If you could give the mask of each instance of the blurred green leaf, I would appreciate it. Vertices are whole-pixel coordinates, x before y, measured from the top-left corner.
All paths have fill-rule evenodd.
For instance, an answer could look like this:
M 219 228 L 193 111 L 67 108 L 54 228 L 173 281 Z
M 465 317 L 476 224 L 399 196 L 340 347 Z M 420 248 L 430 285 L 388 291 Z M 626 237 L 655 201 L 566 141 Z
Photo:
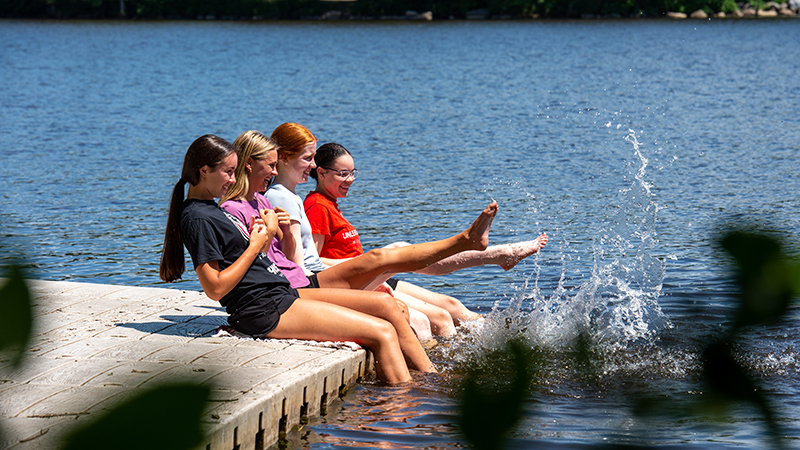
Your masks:
M 202 443 L 204 436 L 201 426 L 201 419 L 204 406 L 209 397 L 210 388 L 186 384 L 159 387 L 148 391 L 114 409 L 96 421 L 75 431 L 68 439 L 64 450 L 85 450 L 98 449 L 131 450 L 136 449 L 159 450 L 176 450 L 196 448 Z
M 464 380 L 460 399 L 458 424 L 463 435 L 479 450 L 499 449 L 503 447 L 508 434 L 516 425 L 522 416 L 529 386 L 532 380 L 531 369 L 533 365 L 531 349 L 517 340 L 510 340 L 500 355 L 492 355 L 496 358 L 507 361 L 511 368 L 510 379 L 502 379 L 504 373 L 501 369 L 489 375 L 481 370 L 470 370 Z
M 734 342 L 726 339 L 720 339 L 708 345 L 704 350 L 702 356 L 702 371 L 707 395 L 703 396 L 702 409 L 715 415 L 721 415 L 728 411 L 732 404 L 741 403 L 747 403 L 758 411 L 768 427 L 768 434 L 776 448 L 783 448 L 782 430 L 772 408 L 755 377 L 733 355 Z
M 22 360 L 32 332 L 32 324 L 31 297 L 21 268 L 17 266 L 12 266 L 6 283 L 0 290 L 0 327 L 3 331 L 0 335 L 0 351 L 10 350 L 14 352 L 13 365 L 19 365 Z
M 758 410 L 768 427 L 770 439 L 777 448 L 784 447 L 779 423 L 757 380 L 735 357 L 734 350 L 741 341 L 741 334 L 744 328 L 777 322 L 786 314 L 791 302 L 800 290 L 800 265 L 786 254 L 780 242 L 767 234 L 745 230 L 734 230 L 725 234 L 719 241 L 723 249 L 732 257 L 735 264 L 735 276 L 739 289 L 739 302 L 730 328 L 723 337 L 714 340 L 702 351 L 702 372 L 707 394 L 701 407 L 708 412 L 724 414 L 732 404 L 743 403 L 749 404 Z
M 798 265 L 786 256 L 777 240 L 767 235 L 745 231 L 732 231 L 725 235 L 720 242 L 723 248 L 733 257 L 736 264 L 736 279 L 741 290 L 741 302 L 734 318 L 734 327 L 742 327 L 763 324 L 776 321 L 786 312 L 792 298 L 796 293 L 798 285 Z
M 707 346 L 704 350 L 702 356 L 702 373 L 710 394 L 724 401 L 744 401 L 759 405 L 763 403 L 760 392 L 754 379 L 749 373 L 735 358 L 731 352 L 732 343 L 725 340 L 719 340 Z

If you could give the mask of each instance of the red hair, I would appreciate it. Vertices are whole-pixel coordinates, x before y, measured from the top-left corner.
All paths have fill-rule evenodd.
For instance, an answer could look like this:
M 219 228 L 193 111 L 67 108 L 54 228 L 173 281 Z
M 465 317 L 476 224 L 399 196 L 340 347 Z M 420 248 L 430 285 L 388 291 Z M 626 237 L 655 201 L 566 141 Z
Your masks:
M 292 159 L 298 155 L 306 144 L 317 141 L 316 137 L 305 127 L 297 123 L 283 123 L 274 130 L 270 138 L 278 147 L 278 157 L 282 159 Z

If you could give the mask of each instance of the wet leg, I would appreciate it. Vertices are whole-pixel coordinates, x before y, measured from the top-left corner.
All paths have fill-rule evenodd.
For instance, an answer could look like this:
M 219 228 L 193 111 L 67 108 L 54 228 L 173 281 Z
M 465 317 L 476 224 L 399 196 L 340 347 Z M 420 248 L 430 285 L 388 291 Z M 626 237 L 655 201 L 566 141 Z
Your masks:
M 482 317 L 481 315 L 468 309 L 462 302 L 453 297 L 435 292 L 407 282 L 399 281 L 395 292 L 407 294 L 427 303 L 443 309 L 450 314 L 453 323 L 457 326 L 462 322 L 472 320 L 476 320 Z
M 406 293 L 395 290 L 395 297 L 401 300 L 409 306 L 412 310 L 416 310 L 422 312 L 427 317 L 430 322 L 431 330 L 435 336 L 449 337 L 456 334 L 455 325 L 453 319 L 448 311 Z
M 427 341 L 433 337 L 431 326 L 431 323 L 427 316 L 422 312 L 412 308 L 409 308 L 409 323 L 417 338 L 421 342 Z
M 534 254 L 547 244 L 548 238 L 544 233 L 533 240 L 491 246 L 483 251 L 470 251 L 462 252 L 444 259 L 416 272 L 428 275 L 445 275 L 466 268 L 490 264 L 498 265 L 505 270 L 509 270 L 522 260 Z

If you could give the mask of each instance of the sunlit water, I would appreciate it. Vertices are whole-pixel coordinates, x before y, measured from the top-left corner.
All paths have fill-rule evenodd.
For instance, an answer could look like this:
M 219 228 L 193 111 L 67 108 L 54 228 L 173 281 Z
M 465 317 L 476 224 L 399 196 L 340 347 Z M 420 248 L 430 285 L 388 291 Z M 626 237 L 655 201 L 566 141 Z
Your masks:
M 506 273 L 496 267 L 470 269 L 444 277 L 407 275 L 403 278 L 456 297 L 487 316 L 483 327 L 473 324 L 430 350 L 441 375 L 418 376 L 414 387 L 360 386 L 290 439 L 290 447 L 460 448 L 467 444 L 455 427 L 455 390 L 466 369 L 511 337 L 523 338 L 543 354 L 535 390 L 510 444 L 515 448 L 582 448 L 609 443 L 675 448 L 760 448 L 766 446 L 765 425 L 757 411 L 743 405 L 715 419 L 703 412 L 691 415 L 641 415 L 634 411 L 631 397 L 649 393 L 672 405 L 688 404 L 703 395 L 698 381 L 699 349 L 726 326 L 735 292 L 724 257 L 713 244 L 722 226 L 735 221 L 771 230 L 796 249 L 800 220 L 800 113 L 798 21 L 461 22 L 424 24 L 0 22 L 0 140 L 5 156 L 2 167 L 2 262 L 24 256 L 34 278 L 161 287 L 157 269 L 169 190 L 178 177 L 185 148 L 199 134 L 214 133 L 229 139 L 252 127 L 267 132 L 284 121 L 304 122 L 322 142 L 337 141 L 352 150 L 361 175 L 342 206 L 368 248 L 401 240 L 420 241 L 448 236 L 466 226 L 486 203 L 495 198 L 502 208 L 493 226 L 492 243 L 529 239 L 544 231 L 552 238 L 545 250 Z M 786 322 L 751 332 L 737 353 L 762 384 L 778 414 L 786 447 L 797 447 L 800 323 L 795 307 Z M 597 342 L 600 356 L 590 375 L 571 364 L 575 338 L 583 332 Z M 196 277 L 190 273 L 174 288 L 199 289 Z

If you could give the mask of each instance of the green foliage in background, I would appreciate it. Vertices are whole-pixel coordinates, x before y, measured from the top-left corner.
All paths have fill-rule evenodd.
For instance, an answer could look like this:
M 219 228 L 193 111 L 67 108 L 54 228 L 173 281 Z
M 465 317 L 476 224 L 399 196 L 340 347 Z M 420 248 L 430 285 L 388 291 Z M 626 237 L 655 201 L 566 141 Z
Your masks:
M 123 404 L 117 406 L 103 417 L 72 432 L 62 450 L 91 450 L 95 449 L 134 450 L 138 449 L 159 450 L 188 450 L 199 447 L 205 437 L 201 427 L 201 417 L 210 392 L 209 388 L 190 384 L 178 384 L 154 388 Z
M 736 230 L 728 233 L 720 239 L 720 245 L 733 259 L 735 265 L 734 276 L 740 291 L 740 302 L 733 318 L 731 333 L 736 333 L 747 327 L 774 323 L 782 318 L 789 306 L 792 299 L 800 289 L 800 266 L 786 255 L 779 241 L 767 235 L 743 230 Z
M 704 390 L 706 394 L 699 409 L 714 414 L 720 414 L 742 404 L 747 405 L 757 410 L 765 421 L 774 448 L 784 448 L 779 421 L 760 384 L 747 367 L 742 364 L 734 351 L 745 346 L 741 343 L 745 334 L 753 328 L 778 324 L 787 312 L 792 302 L 800 293 L 800 263 L 786 254 L 781 243 L 768 234 L 734 228 L 719 239 L 719 246 L 731 257 L 734 278 L 738 287 L 738 301 L 727 330 L 705 347 L 702 354 Z
M 221 19 L 298 19 L 318 17 L 329 10 L 337 9 L 353 15 L 364 17 L 403 16 L 408 11 L 424 12 L 431 11 L 436 19 L 465 18 L 469 10 L 484 9 L 492 16 L 519 18 L 537 17 L 548 18 L 575 18 L 587 14 L 611 17 L 660 17 L 670 11 L 690 13 L 699 9 L 709 12 L 731 12 L 739 9 L 735 0 L 362 0 L 340 3 L 315 0 L 71 0 L 0 0 L 0 17 L 25 18 L 130 18 L 153 19 L 191 19 L 211 17 Z M 762 0 L 748 0 L 756 8 L 763 8 L 766 3 Z

